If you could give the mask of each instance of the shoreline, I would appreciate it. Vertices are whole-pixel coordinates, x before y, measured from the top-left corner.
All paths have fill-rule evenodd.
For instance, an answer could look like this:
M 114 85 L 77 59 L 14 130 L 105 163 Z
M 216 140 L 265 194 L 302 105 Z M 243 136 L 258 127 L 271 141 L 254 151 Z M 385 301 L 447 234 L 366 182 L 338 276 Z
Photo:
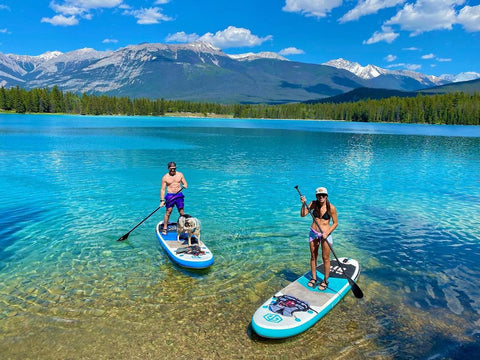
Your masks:
M 14 111 L 4 111 L 0 109 L 0 114 L 28 115 L 60 115 L 83 116 L 119 116 L 133 117 L 137 116 L 156 117 L 173 117 L 196 118 L 234 118 L 233 114 L 200 113 L 192 112 L 178 112 L 166 113 L 163 115 L 138 115 L 116 114 L 102 114 L 98 115 L 94 114 L 84 114 L 62 113 L 30 112 L 18 113 Z
M 253 120 L 276 121 L 301 121 L 318 122 L 329 121 L 360 124 L 370 124 L 411 125 L 434 126 L 449 126 L 472 127 L 480 127 L 479 125 L 467 124 L 441 124 L 419 123 L 387 122 L 368 122 L 328 119 L 310 119 L 288 118 L 236 118 L 231 114 L 222 114 L 210 113 L 206 114 L 202 113 L 186 112 L 180 112 L 166 113 L 163 115 L 137 115 L 115 114 L 100 114 L 102 115 L 89 114 L 53 113 L 33 113 L 31 112 L 19 113 L 12 111 L 4 111 L 0 110 L 0 114 L 13 115 L 56 115 L 61 116 L 65 115 L 70 116 L 80 116 L 103 117 L 133 117 L 168 118 L 180 118 L 203 119 L 220 119 Z

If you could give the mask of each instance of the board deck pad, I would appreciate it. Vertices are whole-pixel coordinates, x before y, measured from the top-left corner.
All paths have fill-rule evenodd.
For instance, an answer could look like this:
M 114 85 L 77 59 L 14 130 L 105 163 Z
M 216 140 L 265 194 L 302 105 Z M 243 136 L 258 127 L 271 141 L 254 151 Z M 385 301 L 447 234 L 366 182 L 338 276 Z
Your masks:
M 192 236 L 191 243 L 193 247 L 189 250 L 188 241 L 188 237 L 186 233 L 182 233 L 180 236 L 179 241 L 177 241 L 177 224 L 169 222 L 167 226 L 167 235 L 162 234 L 163 226 L 163 220 L 157 224 L 156 231 L 157 236 L 162 247 L 173 262 L 181 266 L 194 269 L 199 269 L 206 268 L 212 265 L 214 261 L 213 253 L 209 249 L 202 240 L 202 245 L 198 246 L 200 241 L 194 236 Z
M 312 279 L 312 275 L 310 271 L 305 274 L 298 279 L 292 282 L 278 292 L 257 309 L 252 318 L 252 326 L 254 330 L 258 335 L 269 338 L 283 338 L 296 335 L 306 330 L 312 326 L 321 318 L 331 310 L 348 292 L 351 288 L 347 278 L 336 260 L 332 260 L 330 268 L 328 289 L 319 291 L 318 286 L 324 277 L 323 263 L 317 267 L 317 284 L 315 288 L 310 288 L 307 283 Z M 308 304 L 312 308 L 307 311 L 295 311 L 292 316 L 286 316 L 271 310 L 270 306 L 282 295 L 292 296 Z M 340 258 L 340 263 L 347 276 L 353 280 L 359 277 L 359 264 L 355 259 Z

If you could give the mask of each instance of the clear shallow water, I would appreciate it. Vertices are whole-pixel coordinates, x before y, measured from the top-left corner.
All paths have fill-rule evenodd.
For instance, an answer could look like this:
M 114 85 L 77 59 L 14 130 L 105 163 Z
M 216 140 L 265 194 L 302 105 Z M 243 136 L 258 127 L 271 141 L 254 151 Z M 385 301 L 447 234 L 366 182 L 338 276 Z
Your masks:
M 470 357 L 480 352 L 480 231 L 480 128 L 387 124 L 364 124 L 324 121 L 225 120 L 62 116 L 0 115 L 0 342 L 2 357 L 12 359 L 37 358 L 180 358 L 417 358 L 434 359 Z M 270 295 L 308 270 L 309 258 L 307 239 L 309 219 L 299 217 L 299 202 L 295 184 L 311 200 L 316 186 L 327 186 L 339 213 L 339 226 L 335 233 L 334 248 L 337 255 L 357 258 L 363 267 L 358 284 L 366 296 L 360 301 L 350 294 L 313 328 L 296 337 L 280 341 L 265 341 L 253 335 L 249 326 L 252 313 Z M 202 219 L 203 237 L 215 254 L 216 262 L 208 271 L 190 272 L 174 266 L 159 247 L 153 228 L 163 215 L 160 211 L 119 244 L 116 240 L 157 207 L 160 179 L 172 159 L 190 182 L 186 194 L 186 211 Z

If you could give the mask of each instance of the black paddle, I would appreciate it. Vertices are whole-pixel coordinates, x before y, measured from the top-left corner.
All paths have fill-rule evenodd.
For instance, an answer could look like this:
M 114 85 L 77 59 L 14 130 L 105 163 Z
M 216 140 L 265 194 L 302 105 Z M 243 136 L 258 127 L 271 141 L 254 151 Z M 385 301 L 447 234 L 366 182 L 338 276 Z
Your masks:
M 133 231 L 150 217 L 161 208 L 166 205 L 164 201 L 164 205 L 162 205 L 158 207 L 140 222 L 128 232 L 118 239 L 117 241 L 123 241 L 127 239 L 132 231 Z M 175 195 L 179 193 L 184 189 L 182 188 L 173 195 Z
M 350 285 L 351 285 L 352 291 L 357 298 L 363 298 L 363 295 L 364 296 L 362 291 L 359 287 L 346 273 L 334 251 L 331 245 L 328 241 L 326 241 L 339 265 L 344 275 L 347 279 Z M 318 223 L 311 210 L 305 201 L 303 201 L 303 203 L 312 217 L 318 228 L 320 229 Z M 298 192 L 301 198 L 302 196 L 297 184 L 295 188 Z

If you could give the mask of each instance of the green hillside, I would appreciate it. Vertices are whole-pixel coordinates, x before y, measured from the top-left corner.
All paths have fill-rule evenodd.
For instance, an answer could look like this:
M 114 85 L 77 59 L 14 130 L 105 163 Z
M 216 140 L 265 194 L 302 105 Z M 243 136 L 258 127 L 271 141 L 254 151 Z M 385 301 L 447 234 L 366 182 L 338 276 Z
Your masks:
M 331 97 L 315 101 L 307 102 L 312 104 L 315 103 L 335 103 L 354 102 L 371 99 L 381 99 L 393 97 L 413 97 L 417 96 L 418 92 L 411 92 L 395 90 L 370 88 L 361 87 L 345 93 Z
M 427 94 L 431 93 L 436 94 L 458 92 L 462 92 L 470 94 L 476 93 L 474 92 L 480 93 L 480 78 L 475 80 L 467 81 L 462 82 L 452 83 L 445 85 L 427 89 L 420 90 L 421 93 Z
M 480 79 L 476 79 L 476 80 L 454 83 L 427 89 L 416 91 L 405 91 L 386 89 L 382 89 L 361 87 L 342 94 L 318 100 L 305 102 L 309 104 L 322 103 L 340 103 L 355 102 L 365 100 L 378 100 L 393 97 L 398 97 L 402 98 L 407 97 L 416 97 L 419 93 L 425 95 L 444 94 L 460 92 L 468 94 L 480 93 Z

